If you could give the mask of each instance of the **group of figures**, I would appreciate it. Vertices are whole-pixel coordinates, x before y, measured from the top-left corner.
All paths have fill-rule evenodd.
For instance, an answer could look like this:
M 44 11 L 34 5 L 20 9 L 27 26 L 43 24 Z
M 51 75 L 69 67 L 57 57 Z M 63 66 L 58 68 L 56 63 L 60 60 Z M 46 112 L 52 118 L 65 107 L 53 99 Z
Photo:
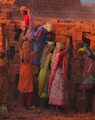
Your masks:
M 34 22 L 33 17 L 30 13 L 29 9 L 25 6 L 22 6 L 20 9 L 21 14 L 24 15 L 24 28 L 23 32 L 21 36 L 20 48 L 19 49 L 20 63 L 19 78 L 17 86 L 17 90 L 19 91 L 19 98 L 18 96 L 19 101 L 19 105 L 29 110 L 30 110 L 35 107 L 36 104 L 34 103 L 36 94 L 35 96 L 35 85 L 36 83 L 38 88 L 38 95 L 39 97 L 38 102 L 40 99 L 39 107 L 39 111 L 37 112 L 41 112 L 42 107 L 45 107 L 45 105 L 50 106 L 56 106 L 56 108 L 63 108 L 61 109 L 69 108 L 70 104 L 69 103 L 68 84 L 69 86 L 68 73 L 68 50 L 69 50 L 68 46 L 65 41 L 64 43 L 56 42 L 55 32 L 53 26 L 49 23 L 44 24 L 46 25 L 42 25 L 35 29 L 35 25 Z M 85 43 L 83 43 L 80 48 L 79 52 L 82 56 L 84 61 L 83 74 L 83 80 L 78 87 L 78 90 L 84 90 L 88 93 L 93 97 L 95 81 L 95 74 L 94 76 L 95 68 L 95 61 L 94 50 L 89 47 L 90 46 Z M 8 111 L 7 107 L 8 103 L 8 62 L 7 57 L 4 51 L 2 49 L 0 52 L 0 116 L 7 117 L 8 115 Z M 90 107 L 92 110 L 92 102 L 93 101 L 89 100 L 89 105 L 86 107 Z M 37 79 L 37 83 L 36 82 Z
M 67 60 L 66 53 L 67 55 L 66 43 L 55 42 L 55 32 L 53 27 L 52 24 L 48 23 L 40 26 L 35 30 L 31 32 L 34 34 L 30 34 L 30 30 L 31 31 L 29 28 L 34 28 L 34 23 L 32 18 L 31 26 L 32 24 L 32 27 L 27 26 L 29 20 L 30 14 L 28 10 L 28 14 L 27 11 L 27 10 L 26 6 L 22 6 L 20 10 L 22 14 L 24 10 L 25 15 L 26 13 L 27 13 L 24 18 L 24 20 L 25 24 L 26 24 L 24 33 L 23 35 L 25 39 L 22 43 L 20 47 L 20 75 L 17 90 L 18 88 L 19 92 L 20 104 L 28 109 L 31 109 L 31 105 L 33 107 L 34 105 L 30 102 L 33 101 L 34 82 L 37 78 L 38 82 L 38 94 L 41 99 L 42 99 L 40 103 L 40 109 L 43 105 L 42 104 L 46 101 L 48 101 L 48 103 L 57 106 L 68 106 L 68 94 L 67 89 L 66 89 L 68 84 L 67 75 Z M 31 42 L 30 43 L 29 39 L 32 38 Z

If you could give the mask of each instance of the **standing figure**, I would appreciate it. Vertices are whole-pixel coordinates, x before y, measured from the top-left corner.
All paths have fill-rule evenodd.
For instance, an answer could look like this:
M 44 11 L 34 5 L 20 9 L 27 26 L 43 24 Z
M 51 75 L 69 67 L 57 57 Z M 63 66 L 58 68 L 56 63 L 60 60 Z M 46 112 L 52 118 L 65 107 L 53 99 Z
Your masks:
M 42 47 L 38 54 L 35 56 L 34 61 L 33 60 L 34 65 L 38 65 L 39 67 L 40 63 L 40 58 L 43 51 L 44 46 L 48 43 L 46 42 L 47 38 L 47 33 L 52 32 L 54 32 L 54 29 L 52 25 L 53 24 L 47 23 L 45 25 L 41 26 L 38 27 L 34 35 L 34 39 L 37 41 L 39 41 L 42 45 Z M 37 46 L 36 45 L 34 41 L 32 45 L 32 50 L 35 50 Z M 53 40 L 54 40 L 54 39 L 53 38 Z
M 78 89 L 85 92 L 86 102 L 87 103 L 86 108 L 86 112 L 92 112 L 93 110 L 93 99 L 95 92 L 95 47 L 94 45 L 92 49 L 90 49 L 88 45 L 84 44 L 83 49 L 84 47 L 84 53 L 86 54 L 83 55 L 84 59 L 84 65 L 83 69 L 82 82 L 80 84 Z M 79 50 L 81 50 L 80 48 Z
M 8 116 L 8 112 L 7 108 L 8 102 L 8 60 L 4 51 L 0 51 L 0 116 L 4 117 L 4 118 Z
M 19 76 L 18 89 L 20 93 L 19 92 L 19 97 L 20 105 L 27 108 L 28 109 L 30 109 L 31 105 L 32 107 L 33 94 L 34 90 L 33 79 L 33 66 L 32 62 L 33 64 L 33 59 L 35 55 L 36 55 L 39 50 L 39 49 L 36 50 L 31 52 L 30 46 L 31 46 L 30 42 L 28 41 L 24 41 L 20 49 L 20 72 Z
M 40 108 L 39 113 L 41 110 L 41 108 L 46 107 L 48 107 L 48 85 L 49 79 L 50 69 L 51 71 L 50 67 L 51 59 L 53 52 L 53 51 L 55 47 L 55 42 L 51 41 L 48 41 L 46 46 L 44 47 L 42 56 L 41 57 L 40 64 L 41 62 L 40 67 L 40 71 L 38 77 L 38 85 L 39 91 L 38 89 L 39 93 L 38 91 L 40 99 Z
M 34 19 L 32 14 L 31 14 L 29 9 L 25 6 L 21 6 L 20 11 L 23 16 L 24 14 L 24 24 L 23 37 L 29 39 L 33 37 L 34 36 L 35 28 Z
M 42 46 L 40 50 L 34 58 L 33 62 L 34 72 L 34 76 L 33 74 L 35 83 L 35 88 L 36 90 L 34 91 L 37 91 L 37 94 L 38 92 L 37 88 L 38 84 L 37 81 L 38 83 L 37 78 L 39 73 L 40 67 L 40 59 L 43 52 L 43 50 L 47 43 L 46 41 L 47 39 L 47 33 L 51 33 L 54 32 L 54 28 L 53 28 L 52 24 L 48 23 L 42 26 L 39 26 L 36 31 L 34 37 L 35 41 L 39 41 Z M 37 49 L 37 46 L 34 41 L 31 46 L 31 51 L 33 51 Z M 51 37 L 48 37 L 52 39 L 52 41 L 55 40 Z
M 67 88 L 68 84 L 67 73 L 67 55 L 66 57 L 67 51 L 65 47 L 65 44 L 61 43 L 56 43 L 56 46 L 53 53 L 51 65 L 51 70 L 49 80 L 49 89 L 48 87 L 49 95 L 49 104 L 56 106 L 57 109 L 59 107 L 57 106 L 62 106 L 67 107 L 68 105 L 68 93 Z

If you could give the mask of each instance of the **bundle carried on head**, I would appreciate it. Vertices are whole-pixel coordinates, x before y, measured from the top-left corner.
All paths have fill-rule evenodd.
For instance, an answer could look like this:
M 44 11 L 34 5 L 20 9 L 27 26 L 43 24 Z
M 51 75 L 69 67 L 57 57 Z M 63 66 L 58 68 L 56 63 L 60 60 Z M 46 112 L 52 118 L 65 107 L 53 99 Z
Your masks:
M 49 32 L 55 31 L 54 30 L 54 28 L 52 24 L 48 23 L 47 22 L 44 26 L 45 29 Z

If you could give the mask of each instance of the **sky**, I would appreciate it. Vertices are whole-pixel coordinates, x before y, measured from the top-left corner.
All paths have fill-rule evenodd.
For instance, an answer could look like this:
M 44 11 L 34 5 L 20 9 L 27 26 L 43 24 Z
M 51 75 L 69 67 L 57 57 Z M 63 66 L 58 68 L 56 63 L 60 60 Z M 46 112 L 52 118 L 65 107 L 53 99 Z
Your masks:
M 81 2 L 82 2 L 85 3 L 83 2 L 95 3 L 95 0 L 81 0 Z

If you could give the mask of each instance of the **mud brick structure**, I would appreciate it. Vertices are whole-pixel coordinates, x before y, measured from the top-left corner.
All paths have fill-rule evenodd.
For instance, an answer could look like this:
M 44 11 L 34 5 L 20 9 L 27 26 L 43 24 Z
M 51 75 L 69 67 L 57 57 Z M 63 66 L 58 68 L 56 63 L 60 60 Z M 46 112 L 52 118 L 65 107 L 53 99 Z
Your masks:
M 84 38 L 90 41 L 90 46 L 95 45 L 95 22 L 91 21 L 84 20 L 80 20 L 66 19 L 60 18 L 48 20 L 44 18 L 43 20 L 38 20 L 40 21 L 35 20 L 35 24 L 41 23 L 42 25 L 47 22 L 53 24 L 55 31 L 56 37 L 56 41 L 61 42 L 66 42 L 68 46 L 68 44 L 70 44 L 69 59 L 69 69 L 68 73 L 69 83 L 69 89 L 70 101 L 74 106 L 74 97 L 76 93 L 76 86 L 80 83 L 82 75 L 82 72 L 80 64 L 80 57 L 78 53 L 77 46 L 77 44 L 82 42 Z M 10 62 L 9 73 L 10 89 L 13 89 L 15 82 L 15 77 L 16 75 L 19 71 L 19 54 L 18 49 L 19 51 L 18 45 L 19 43 L 18 42 L 19 38 L 16 38 L 16 35 L 19 30 L 22 29 L 23 23 L 23 21 L 21 20 L 12 19 L 14 12 L 13 10 L 6 9 L 5 11 L 5 8 L 2 11 L 3 17 L 5 18 L 0 19 L 0 46 L 2 46 L 4 50 L 5 50 L 8 52 L 9 62 Z M 60 2 L 57 0 L 3 0 L 3 3 L 14 4 L 19 7 L 22 5 L 28 5 L 32 10 L 37 11 L 35 10 L 48 11 L 58 11 L 56 12 L 62 11 L 62 14 L 64 11 L 68 11 L 75 10 L 75 11 L 80 10 L 81 4 L 80 5 L 80 0 L 60 0 Z M 78 99 L 81 98 L 81 93 L 79 93 L 77 97 Z M 10 91 L 11 97 L 11 99 L 13 95 L 13 91 Z M 95 96 L 93 102 L 93 108 L 95 105 Z M 80 106 L 80 101 L 77 101 L 76 104 Z M 83 107 L 83 105 L 81 109 L 85 108 Z
M 80 2 L 80 0 L 32 0 L 33 4 L 33 9 L 36 10 L 48 10 L 57 11 L 72 10 L 79 10 L 81 5 Z
M 82 74 L 81 66 L 80 62 L 80 58 L 77 47 L 77 44 L 82 42 L 83 41 L 83 37 L 88 40 L 90 40 L 90 46 L 95 45 L 95 22 L 85 21 L 75 21 L 63 19 L 53 19 L 47 22 L 53 24 L 55 30 L 56 36 L 56 41 L 61 42 L 65 42 L 70 45 L 69 57 L 68 61 L 69 59 L 68 79 L 69 77 L 69 91 L 70 101 L 72 105 L 75 105 L 74 101 L 75 97 L 76 93 L 76 86 L 81 82 Z M 18 44 L 18 40 L 14 39 L 16 34 L 17 30 L 21 29 L 22 27 L 23 22 L 19 20 L 20 21 L 16 20 L 14 21 L 8 20 L 0 20 L 0 46 L 2 46 L 7 52 L 8 50 L 10 66 L 9 68 L 10 84 L 12 84 L 12 88 L 14 83 L 15 85 L 15 77 L 16 75 L 19 71 L 19 54 L 18 49 L 19 51 Z M 81 92 L 80 94 L 79 92 L 78 96 L 76 96 L 78 98 L 78 102 L 77 100 L 76 103 L 80 107 L 81 102 L 79 101 L 82 96 Z M 36 24 L 39 22 L 42 24 L 43 24 L 48 21 L 45 20 L 44 21 L 35 21 L 35 25 Z M 11 98 L 13 95 L 13 93 L 11 93 Z M 93 103 L 95 102 L 94 100 Z M 82 107 L 84 108 L 83 105 Z
M 43 24 L 47 22 L 49 22 L 54 25 L 56 36 L 56 41 L 65 42 L 68 44 L 69 41 L 73 42 L 72 43 L 72 47 L 70 48 L 71 52 L 68 54 L 70 55 L 69 62 L 69 87 L 71 104 L 73 104 L 75 92 L 76 85 L 80 83 L 82 75 L 82 73 L 80 65 L 80 57 L 77 50 L 77 43 L 82 42 L 83 40 L 83 36 L 87 39 L 89 39 L 91 45 L 95 44 L 95 22 L 89 21 L 83 21 L 81 20 L 75 21 L 68 19 L 53 19 L 51 20 L 35 21 L 35 24 L 39 23 Z M 0 20 L 0 46 L 1 46 L 7 51 L 8 51 L 9 56 L 9 60 L 10 64 L 9 70 L 10 84 L 12 84 L 12 90 L 15 83 L 15 77 L 16 75 L 19 71 L 19 62 L 18 45 L 18 40 L 16 39 L 14 39 L 17 32 L 19 30 L 22 28 L 23 22 L 20 20 Z M 5 18 L 9 18 L 12 16 L 7 16 L 9 14 L 5 14 Z M 81 94 L 79 94 L 78 98 L 81 98 Z M 12 98 L 13 94 L 13 93 L 10 93 Z M 77 101 L 77 106 L 79 103 L 79 101 Z M 95 98 L 94 100 L 93 104 L 95 102 Z
M 15 0 L 2 0 L 2 3 L 5 3 L 14 4 Z

